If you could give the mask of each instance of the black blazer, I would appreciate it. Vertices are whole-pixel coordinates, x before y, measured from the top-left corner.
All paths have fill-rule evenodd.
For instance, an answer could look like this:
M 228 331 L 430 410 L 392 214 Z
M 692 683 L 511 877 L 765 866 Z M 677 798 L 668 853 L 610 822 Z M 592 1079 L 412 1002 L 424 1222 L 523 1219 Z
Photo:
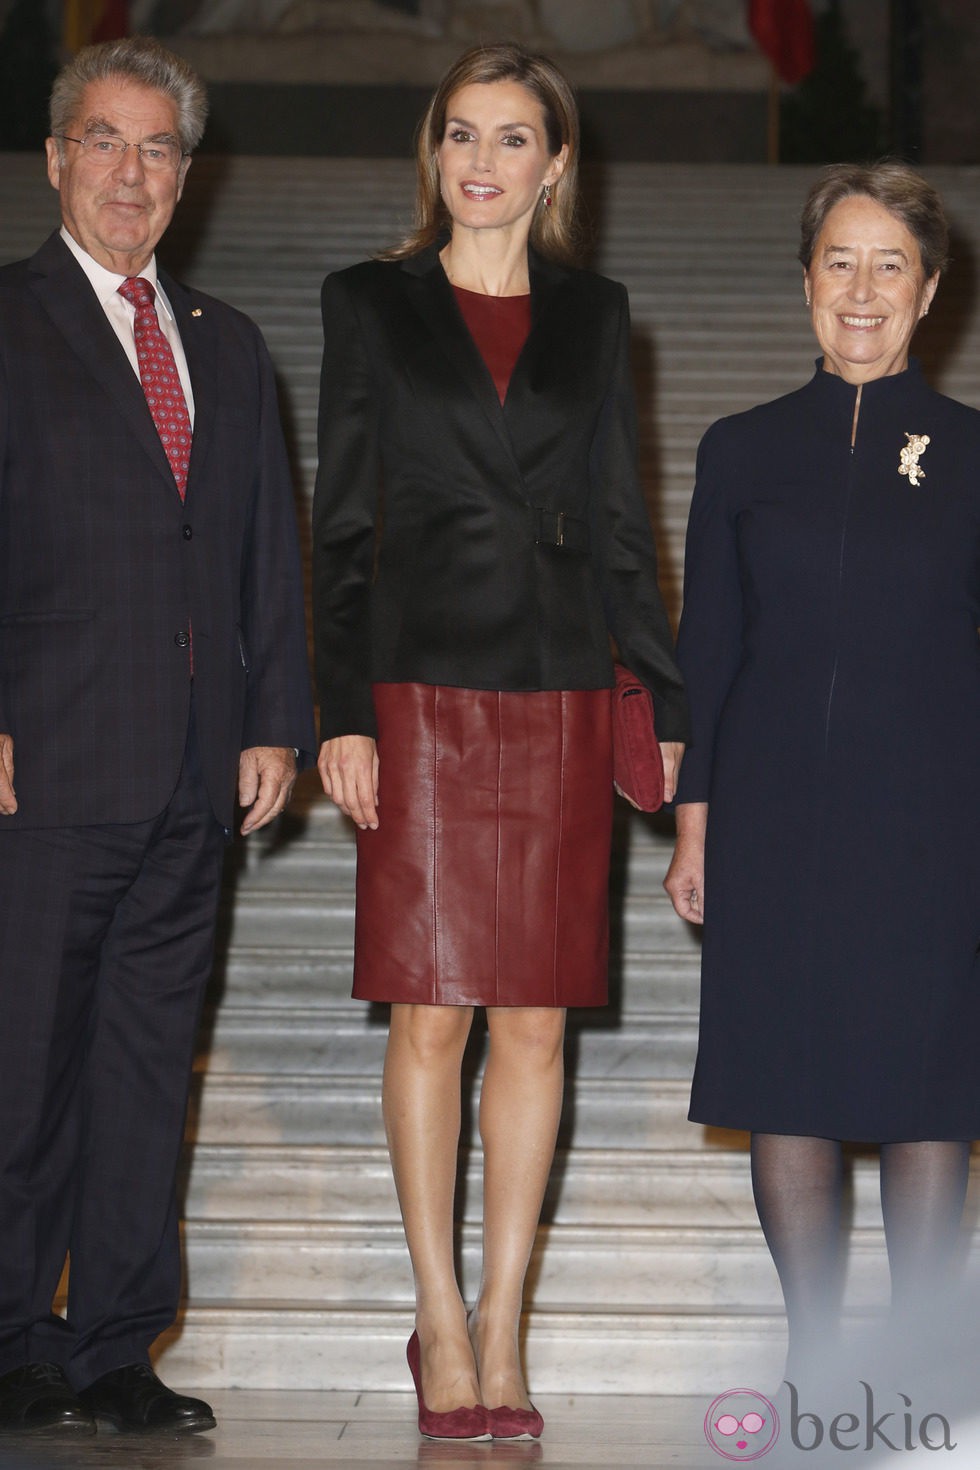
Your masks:
M 193 385 L 195 424 L 186 501 L 182 504 L 137 378 L 82 269 L 57 234 L 32 259 L 0 269 L 0 731 L 14 736 L 18 814 L 0 818 L 7 828 L 138 821 L 161 812 L 176 784 L 186 737 L 191 683 L 186 631 L 192 626 L 196 720 L 209 796 L 219 822 L 232 825 L 239 753 L 253 744 L 315 749 L 294 510 L 270 360 L 255 324 L 228 306 L 160 275 L 177 320 Z
M 412 681 L 476 688 L 522 690 L 603 688 L 612 684 L 609 632 L 616 637 L 623 659 L 653 691 L 661 739 L 685 739 L 686 711 L 670 630 L 657 587 L 654 545 L 637 478 L 635 412 L 630 374 L 628 303 L 623 286 L 531 256 L 532 330 L 513 373 L 504 407 L 458 308 L 434 247 L 402 262 L 367 262 L 326 278 L 323 288 L 324 351 L 319 418 L 320 457 L 314 506 L 314 616 L 322 739 L 345 733 L 376 733 L 370 683 Z M 375 567 L 375 524 L 380 512 L 382 526 Z

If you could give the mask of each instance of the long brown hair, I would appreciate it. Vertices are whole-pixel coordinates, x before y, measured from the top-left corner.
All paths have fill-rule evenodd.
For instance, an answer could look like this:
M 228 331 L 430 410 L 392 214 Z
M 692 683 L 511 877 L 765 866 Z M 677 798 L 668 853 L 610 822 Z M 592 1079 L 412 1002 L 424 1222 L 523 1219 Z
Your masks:
M 530 225 L 530 243 L 544 256 L 563 263 L 574 264 L 578 253 L 577 201 L 578 193 L 579 122 L 574 94 L 563 73 L 546 57 L 528 52 L 513 42 L 475 46 L 461 55 L 442 78 L 420 122 L 416 137 L 417 186 L 414 229 L 400 242 L 379 254 L 381 259 L 403 259 L 433 244 L 452 224 L 441 194 L 436 154 L 444 136 L 448 104 L 454 93 L 469 85 L 513 80 L 527 89 L 543 108 L 548 152 L 552 158 L 567 146 L 566 162 L 560 178 L 551 186 L 552 200 L 550 207 L 539 201 Z

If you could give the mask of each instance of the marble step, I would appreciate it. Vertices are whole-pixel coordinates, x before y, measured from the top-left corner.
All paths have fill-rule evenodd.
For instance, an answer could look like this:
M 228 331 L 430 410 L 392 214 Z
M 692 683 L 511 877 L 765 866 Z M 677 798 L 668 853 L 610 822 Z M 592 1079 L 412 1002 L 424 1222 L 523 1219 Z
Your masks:
M 584 1227 L 550 1226 L 539 1229 L 529 1268 L 529 1294 L 537 1306 L 566 1307 L 579 1303 L 594 1309 L 621 1310 L 637 1303 L 664 1309 L 735 1305 L 776 1310 L 780 1300 L 778 1278 L 758 1227 L 640 1227 L 593 1225 Z M 191 1221 L 184 1226 L 184 1248 L 188 1294 L 196 1304 L 232 1298 L 340 1305 L 392 1303 L 406 1308 L 414 1299 L 411 1267 L 401 1223 L 363 1222 Z M 458 1231 L 463 1295 L 471 1300 L 479 1284 L 480 1228 L 469 1224 Z M 872 1263 L 882 1241 L 854 1239 L 851 1255 L 859 1257 L 862 1279 L 869 1283 Z
M 546 1225 L 539 1228 L 528 1271 L 528 1296 L 536 1307 L 571 1307 L 574 1303 L 596 1310 L 625 1310 L 639 1302 L 654 1310 L 778 1309 L 782 1299 L 777 1275 L 763 1235 L 757 1225 L 615 1225 L 597 1222 L 586 1225 Z M 401 1222 L 243 1220 L 194 1220 L 185 1223 L 184 1244 L 188 1294 L 196 1304 L 233 1298 L 341 1305 L 391 1302 L 406 1307 L 414 1300 L 411 1266 Z M 852 1229 L 848 1238 L 845 1301 L 867 1307 L 888 1300 L 888 1262 L 881 1226 Z M 463 1296 L 472 1300 L 480 1283 L 481 1227 L 470 1223 L 457 1231 Z
M 293 835 L 274 849 L 263 851 L 248 843 L 249 862 L 239 870 L 230 872 L 226 880 L 228 887 L 239 894 L 254 893 L 270 897 L 281 890 L 311 891 L 319 894 L 325 890 L 347 888 L 353 893 L 355 869 L 355 848 L 345 832 L 323 822 L 310 821 L 293 829 Z M 672 844 L 667 840 L 644 840 L 638 835 L 627 850 L 621 842 L 613 847 L 612 870 L 623 877 L 628 892 L 663 899 L 662 883 L 671 856 Z
M 526 1359 L 531 1392 L 714 1395 L 736 1385 L 775 1389 L 782 1376 L 786 1336 L 781 1314 L 767 1311 L 650 1311 L 635 1306 L 620 1312 L 584 1309 L 536 1310 L 526 1318 Z M 219 1387 L 409 1391 L 404 1348 L 414 1322 L 408 1307 L 297 1306 L 294 1302 L 188 1305 L 175 1327 L 161 1339 L 162 1372 L 169 1383 L 197 1392 Z M 461 1464 L 456 1450 L 444 1463 Z
M 354 859 L 341 844 L 306 838 L 292 843 L 288 856 L 277 857 L 261 866 L 224 878 L 223 916 L 226 924 L 234 908 L 254 914 L 257 925 L 269 921 L 289 930 L 284 936 L 292 944 L 307 942 L 311 937 L 322 943 L 322 933 L 310 930 L 309 924 L 330 907 L 352 924 L 355 882 Z M 618 934 L 625 922 L 656 924 L 657 938 L 666 949 L 682 951 L 691 947 L 692 933 L 675 915 L 662 885 L 669 857 L 654 849 L 636 848 L 628 854 L 614 853 L 611 871 L 610 915 L 613 933 Z M 253 930 L 232 928 L 228 937 L 232 944 L 262 943 Z M 299 929 L 291 928 L 297 914 L 301 915 Z
M 374 1022 L 346 1006 L 310 1008 L 220 1007 L 201 1039 L 207 1048 L 209 1073 L 265 1073 L 273 1070 L 294 1075 L 381 1074 L 387 1037 L 386 1016 Z M 618 1018 L 612 1013 L 592 1013 L 593 1024 L 572 1023 L 566 1043 L 566 1066 L 575 1077 L 690 1076 L 697 1048 L 696 996 L 684 1010 L 664 1009 L 653 1003 L 644 1014 Z M 473 1047 L 483 1051 L 481 1034 L 474 1031 Z
M 237 946 L 224 950 L 212 978 L 209 994 L 210 1005 L 231 1009 L 264 1006 L 306 1006 L 318 1004 L 338 1005 L 350 998 L 353 956 L 353 932 L 336 937 L 338 942 L 328 944 L 326 935 L 323 945 L 313 948 L 276 944 L 268 946 Z M 210 1022 L 206 1015 L 205 1030 Z
M 349 870 L 353 872 L 356 844 L 353 826 L 322 793 L 316 772 L 309 768 L 299 774 L 290 805 L 274 823 L 228 851 L 230 862 L 237 865 L 244 879 L 254 870 L 268 868 L 271 872 L 279 863 L 288 871 L 292 849 L 296 844 L 335 845 L 346 853 Z M 639 855 L 649 854 L 648 861 L 658 854 L 664 872 L 672 852 L 674 832 L 673 814 L 669 808 L 653 813 L 636 813 L 620 798 L 613 805 L 612 830 L 613 864 L 622 863 L 628 854 Z
M 336 942 L 310 949 L 286 945 L 236 946 L 224 953 L 212 984 L 211 999 L 226 1016 L 241 1008 L 341 1008 L 362 1020 L 368 1015 L 364 1002 L 351 1000 L 353 952 L 352 934 L 345 939 L 332 930 Z M 661 1010 L 683 1013 L 696 1011 L 699 990 L 700 950 L 692 941 L 682 953 L 623 952 L 616 947 L 611 954 L 610 1007 L 569 1013 L 568 1031 L 615 1025 L 634 1015 L 643 1015 L 653 1002 Z M 384 1011 L 375 1010 L 370 1019 L 384 1021 Z
M 275 857 L 283 855 L 294 838 L 318 835 L 325 840 L 343 841 L 354 852 L 355 828 L 322 793 L 318 775 L 315 770 L 308 769 L 299 775 L 289 807 L 276 823 L 258 832 L 239 851 L 258 859 L 258 855 Z M 657 844 L 665 853 L 669 853 L 672 825 L 670 812 L 651 814 L 637 812 L 619 799 L 612 808 L 615 841 L 629 845 Z
M 311 1159 L 308 1148 L 341 1150 L 329 1157 L 350 1159 L 356 1177 L 365 1157 L 384 1158 L 385 1137 L 381 1115 L 380 1076 L 207 1073 L 206 1061 L 195 1073 L 191 1089 L 186 1139 L 196 1148 L 217 1151 L 201 1157 L 239 1159 L 255 1158 Z M 573 1158 L 608 1158 L 612 1178 L 619 1178 L 622 1161 L 631 1159 L 641 1180 L 640 1159 L 662 1162 L 676 1156 L 682 1176 L 688 1154 L 703 1160 L 737 1159 L 747 1172 L 748 1134 L 734 1130 L 705 1127 L 688 1121 L 689 1079 L 583 1077 L 568 1084 L 557 1144 L 560 1152 L 573 1148 Z M 476 1080 L 464 1078 L 463 1147 L 476 1137 L 473 1127 Z M 876 1152 L 854 1149 L 851 1156 L 855 1173 L 870 1168 L 876 1179 Z M 970 1220 L 980 1215 L 980 1197 L 967 1209 Z M 695 1161 L 694 1172 L 723 1167 Z M 726 1191 L 719 1192 L 719 1204 L 728 1220 Z M 980 1188 L 980 1152 L 974 1154 L 974 1169 Z
M 188 1138 L 207 1143 L 246 1145 L 254 1143 L 376 1145 L 385 1142 L 380 1103 L 380 1076 L 293 1076 L 274 1071 L 264 1074 L 208 1074 L 202 1065 L 192 1084 L 188 1123 Z M 685 1079 L 620 1079 L 584 1077 L 567 1088 L 558 1144 L 604 1149 L 613 1139 L 619 1149 L 690 1147 L 702 1130 L 686 1121 L 690 1083 Z M 465 1095 L 469 1105 L 474 1089 Z
M 221 919 L 229 947 L 267 945 L 280 939 L 287 944 L 309 949 L 331 941 L 331 935 L 341 928 L 353 934 L 354 893 L 348 888 L 310 892 L 254 885 L 231 905 L 227 902 Z M 665 955 L 676 949 L 683 951 L 690 941 L 685 926 L 674 912 L 665 894 L 641 895 L 623 898 L 621 906 L 614 903 L 611 916 L 612 933 L 619 947 Z
M 733 1133 L 727 1145 L 707 1142 L 706 1131 L 688 1124 L 691 1146 L 643 1150 L 578 1147 L 558 1151 L 541 1213 L 544 1223 L 566 1226 L 668 1225 L 689 1227 L 702 1222 L 756 1228 L 746 1137 Z M 187 1218 L 197 1221 L 276 1220 L 287 1222 L 399 1222 L 399 1213 L 387 1151 L 383 1145 L 281 1144 L 222 1145 L 201 1143 L 187 1158 L 182 1194 Z M 877 1158 L 869 1154 L 851 1159 L 845 1194 L 849 1225 L 875 1230 L 882 1225 Z M 482 1155 L 478 1147 L 463 1150 L 457 1210 L 464 1221 L 478 1222 L 482 1211 Z M 974 1163 L 974 1192 L 980 1195 L 980 1156 Z M 972 1219 L 978 1202 L 971 1199 L 967 1214 Z
M 188 1219 L 203 1220 L 363 1221 L 398 1222 L 399 1214 L 387 1151 L 383 1145 L 196 1145 L 187 1161 L 183 1198 Z M 600 1218 L 607 1224 L 689 1224 L 706 1215 L 729 1224 L 750 1225 L 755 1222 L 746 1152 L 739 1148 L 711 1153 L 704 1149 L 672 1150 L 589 1149 L 577 1147 L 556 1155 L 543 1210 L 543 1220 L 562 1225 L 586 1225 Z M 463 1150 L 457 1207 L 467 1220 L 478 1221 L 482 1207 L 482 1153 L 478 1147 Z M 875 1180 L 865 1171 L 859 1181 L 863 1204 Z
M 316 773 L 308 769 L 299 776 L 290 806 L 274 825 L 261 831 L 236 849 L 234 856 L 246 870 L 289 866 L 292 847 L 305 842 L 338 846 L 346 853 L 351 870 L 354 864 L 355 838 L 353 826 L 322 793 Z M 650 814 L 634 813 L 623 801 L 616 801 L 613 810 L 613 852 L 622 858 L 627 851 L 636 854 L 642 852 L 659 853 L 665 869 L 672 848 L 673 818 L 669 811 Z
M 665 1227 L 553 1227 L 540 1230 L 529 1269 L 535 1305 L 557 1307 L 578 1304 L 618 1311 L 641 1301 L 647 1306 L 701 1308 L 736 1303 L 775 1310 L 779 1301 L 778 1280 L 758 1229 L 721 1227 L 693 1230 Z M 188 1292 L 196 1304 L 233 1298 L 336 1305 L 392 1302 L 405 1308 L 413 1301 L 412 1272 L 400 1224 L 359 1224 L 189 1221 L 184 1230 Z M 463 1294 L 471 1299 L 478 1285 L 480 1236 L 476 1227 L 464 1227 L 460 1233 Z M 868 1276 L 869 1244 L 862 1241 L 853 1245 Z

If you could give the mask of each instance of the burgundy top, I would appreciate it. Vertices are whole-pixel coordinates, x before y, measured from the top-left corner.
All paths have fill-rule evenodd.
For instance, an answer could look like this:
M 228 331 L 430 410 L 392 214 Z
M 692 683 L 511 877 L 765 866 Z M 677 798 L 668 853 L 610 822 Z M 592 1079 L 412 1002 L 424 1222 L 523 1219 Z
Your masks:
M 459 309 L 493 379 L 500 401 L 504 402 L 512 373 L 530 330 L 531 322 L 531 295 L 499 297 L 482 294 L 453 286 Z

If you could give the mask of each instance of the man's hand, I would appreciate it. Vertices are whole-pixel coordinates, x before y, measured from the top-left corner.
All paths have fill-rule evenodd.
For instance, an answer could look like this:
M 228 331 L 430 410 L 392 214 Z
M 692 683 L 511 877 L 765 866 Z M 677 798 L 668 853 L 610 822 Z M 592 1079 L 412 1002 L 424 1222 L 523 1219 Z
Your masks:
M 14 789 L 14 740 L 9 734 L 0 734 L 0 815 L 13 815 L 17 809 L 17 802 Z
M 279 815 L 288 803 L 297 774 L 296 759 L 292 747 L 251 747 L 240 753 L 238 793 L 240 805 L 248 810 L 240 831 L 246 835 L 265 825 Z

